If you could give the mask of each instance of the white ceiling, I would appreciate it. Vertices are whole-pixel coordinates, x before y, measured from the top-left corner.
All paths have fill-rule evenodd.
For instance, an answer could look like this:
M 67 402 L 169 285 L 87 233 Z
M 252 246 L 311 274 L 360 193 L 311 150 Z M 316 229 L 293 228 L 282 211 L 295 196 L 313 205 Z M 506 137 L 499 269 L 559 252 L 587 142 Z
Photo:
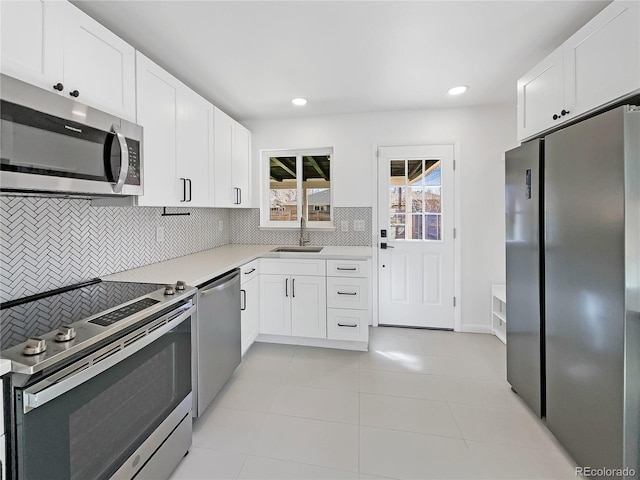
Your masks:
M 508 102 L 514 105 L 516 80 L 602 9 L 609 1 L 215 1 L 109 1 L 79 0 L 72 2 L 238 120 L 348 113 L 466 106 Z M 459 97 L 448 97 L 446 89 L 459 84 L 470 85 L 469 92 Z M 308 97 L 310 103 L 304 108 L 291 106 L 290 99 L 296 96 Z

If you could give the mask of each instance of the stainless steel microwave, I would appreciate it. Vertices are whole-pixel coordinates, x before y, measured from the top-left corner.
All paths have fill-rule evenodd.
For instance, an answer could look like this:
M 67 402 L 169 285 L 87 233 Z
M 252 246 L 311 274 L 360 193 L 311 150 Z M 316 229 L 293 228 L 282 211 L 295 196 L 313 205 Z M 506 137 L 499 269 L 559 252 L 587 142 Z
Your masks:
M 100 196 L 119 195 L 143 195 L 142 127 L 75 101 L 4 75 L 0 79 L 1 114 L 0 141 L 0 189 L 5 193 L 14 192 L 93 195 Z

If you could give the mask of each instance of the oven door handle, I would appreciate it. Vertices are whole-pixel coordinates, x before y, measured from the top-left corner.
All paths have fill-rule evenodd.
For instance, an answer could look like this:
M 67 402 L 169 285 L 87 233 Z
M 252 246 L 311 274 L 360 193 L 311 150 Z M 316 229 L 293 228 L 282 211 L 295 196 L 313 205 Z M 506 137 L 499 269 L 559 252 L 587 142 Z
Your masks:
M 155 341 L 163 335 L 177 326 L 193 314 L 197 308 L 193 305 L 161 327 L 154 330 L 135 342 L 95 364 L 76 373 L 72 373 L 61 381 L 57 382 L 46 379 L 24 390 L 23 410 L 25 414 L 32 410 L 45 404 L 86 382 L 129 357 Z

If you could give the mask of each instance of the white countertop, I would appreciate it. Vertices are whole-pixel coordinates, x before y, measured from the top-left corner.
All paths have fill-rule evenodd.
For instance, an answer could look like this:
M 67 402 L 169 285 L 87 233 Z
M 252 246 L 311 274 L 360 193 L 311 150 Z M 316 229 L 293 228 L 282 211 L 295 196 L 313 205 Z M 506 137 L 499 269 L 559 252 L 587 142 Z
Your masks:
M 10 371 L 11 369 L 11 361 L 6 359 L 0 359 L 0 376 L 4 375 Z
M 220 247 L 121 272 L 103 277 L 105 281 L 139 282 L 146 283 L 174 283 L 178 280 L 182 280 L 192 286 L 198 286 L 232 269 L 240 266 L 259 257 L 278 258 L 357 259 L 367 259 L 372 257 L 372 247 L 337 246 L 325 246 L 319 253 L 295 253 L 271 252 L 277 245 L 253 245 L 231 244 Z

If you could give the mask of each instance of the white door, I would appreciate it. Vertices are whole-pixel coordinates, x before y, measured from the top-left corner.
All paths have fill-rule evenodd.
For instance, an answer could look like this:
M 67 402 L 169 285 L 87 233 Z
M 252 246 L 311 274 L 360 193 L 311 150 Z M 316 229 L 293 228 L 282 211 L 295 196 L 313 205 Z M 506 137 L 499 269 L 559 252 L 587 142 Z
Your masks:
M 385 147 L 379 149 L 378 198 L 379 233 L 386 231 L 386 239 L 381 237 L 378 251 L 379 285 L 379 324 L 449 329 L 454 328 L 454 186 L 453 145 L 433 145 L 429 146 Z M 384 242 L 388 245 L 387 249 L 381 248 Z

